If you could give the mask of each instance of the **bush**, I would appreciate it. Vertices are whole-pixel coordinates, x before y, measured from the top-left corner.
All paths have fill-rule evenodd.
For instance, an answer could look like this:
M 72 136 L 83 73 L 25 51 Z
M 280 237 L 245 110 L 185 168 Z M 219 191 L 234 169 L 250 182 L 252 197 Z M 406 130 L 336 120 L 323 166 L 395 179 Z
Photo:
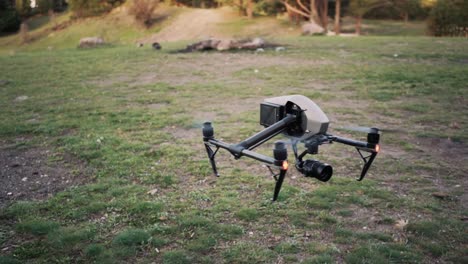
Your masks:
M 6 10 L 1 10 L 0 13 L 0 32 L 16 32 L 19 28 L 21 21 L 18 14 L 15 9 L 8 9 Z
M 437 1 L 430 13 L 428 21 L 428 29 L 431 34 L 435 36 L 468 36 L 468 0 L 447 0 L 445 1 Z
M 133 15 L 138 22 L 146 26 L 150 26 L 152 21 L 152 15 L 158 5 L 159 1 L 155 0 L 133 0 L 130 6 L 129 10 L 129 14 Z
M 123 3 L 125 0 L 69 0 L 68 3 L 75 17 L 86 17 L 99 15 L 109 11 L 113 8 Z

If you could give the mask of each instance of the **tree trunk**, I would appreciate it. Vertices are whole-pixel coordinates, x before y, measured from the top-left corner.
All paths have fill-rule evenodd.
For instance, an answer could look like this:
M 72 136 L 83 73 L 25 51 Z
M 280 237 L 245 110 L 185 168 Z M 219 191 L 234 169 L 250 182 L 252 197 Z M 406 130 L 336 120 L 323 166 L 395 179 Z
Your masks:
M 245 15 L 244 12 L 243 4 L 243 0 L 239 0 L 238 4 L 239 6 L 238 5 L 239 11 L 239 16 L 243 16 Z
M 319 24 L 320 20 L 318 18 L 318 14 L 316 4 L 316 0 L 310 0 L 310 14 L 309 21 L 314 23 Z
M 361 29 L 362 19 L 362 15 L 359 15 L 356 17 L 355 32 L 357 35 L 361 35 Z
M 340 24 L 341 0 L 336 0 L 335 5 L 335 17 L 334 30 L 336 35 L 339 35 L 340 33 Z
M 247 6 L 247 17 L 250 19 L 254 18 L 253 17 L 253 0 L 246 0 L 248 1 Z
M 324 27 L 325 32 L 328 32 L 328 0 L 323 0 L 322 3 L 321 16 L 322 24 L 323 29 Z
M 409 16 L 407 11 L 404 11 L 403 18 L 404 18 L 404 22 L 405 26 L 408 24 Z

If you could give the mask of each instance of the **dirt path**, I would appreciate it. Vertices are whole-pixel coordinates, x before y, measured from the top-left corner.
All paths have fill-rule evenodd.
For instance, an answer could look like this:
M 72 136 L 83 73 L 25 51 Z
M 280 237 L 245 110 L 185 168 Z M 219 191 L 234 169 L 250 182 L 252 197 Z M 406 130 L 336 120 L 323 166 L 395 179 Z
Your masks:
M 185 40 L 189 40 L 212 37 L 222 37 L 217 28 L 218 24 L 225 21 L 227 16 L 229 16 L 227 11 L 220 9 L 193 9 L 178 16 L 172 23 L 165 27 L 159 32 L 150 37 L 152 41 L 167 42 Z

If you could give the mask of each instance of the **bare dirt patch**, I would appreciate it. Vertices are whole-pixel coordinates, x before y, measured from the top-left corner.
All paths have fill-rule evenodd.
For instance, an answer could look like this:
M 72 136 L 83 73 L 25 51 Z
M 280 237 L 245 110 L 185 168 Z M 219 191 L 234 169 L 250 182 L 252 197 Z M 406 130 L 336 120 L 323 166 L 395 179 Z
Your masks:
M 52 196 L 56 193 L 69 187 L 79 185 L 89 181 L 92 171 L 83 163 L 68 155 L 62 155 L 51 150 L 41 147 L 23 148 L 19 148 L 14 145 L 10 145 L 0 142 L 0 186 L 2 186 L 0 192 L 0 208 L 4 207 L 16 200 L 42 200 Z

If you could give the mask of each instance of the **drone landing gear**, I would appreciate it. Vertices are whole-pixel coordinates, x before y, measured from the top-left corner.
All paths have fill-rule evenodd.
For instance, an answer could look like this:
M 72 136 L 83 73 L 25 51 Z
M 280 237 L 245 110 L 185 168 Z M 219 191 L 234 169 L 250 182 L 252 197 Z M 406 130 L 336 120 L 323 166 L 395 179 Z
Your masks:
M 227 149 L 236 159 L 245 156 L 255 159 L 262 162 L 266 163 L 269 169 L 272 173 L 276 182 L 272 201 L 277 200 L 280 191 L 289 166 L 287 160 L 287 149 L 285 143 L 280 141 L 276 142 L 273 151 L 273 158 L 257 153 L 251 150 L 252 149 L 280 133 L 290 125 L 291 123 L 296 122 L 296 116 L 289 115 L 278 122 L 238 144 L 232 145 L 219 141 L 214 138 L 214 130 L 210 122 L 205 122 L 203 125 L 203 138 L 208 157 L 210 161 L 214 174 L 219 177 L 215 160 L 215 156 L 220 148 Z M 271 167 L 279 168 L 279 174 L 274 174 Z

